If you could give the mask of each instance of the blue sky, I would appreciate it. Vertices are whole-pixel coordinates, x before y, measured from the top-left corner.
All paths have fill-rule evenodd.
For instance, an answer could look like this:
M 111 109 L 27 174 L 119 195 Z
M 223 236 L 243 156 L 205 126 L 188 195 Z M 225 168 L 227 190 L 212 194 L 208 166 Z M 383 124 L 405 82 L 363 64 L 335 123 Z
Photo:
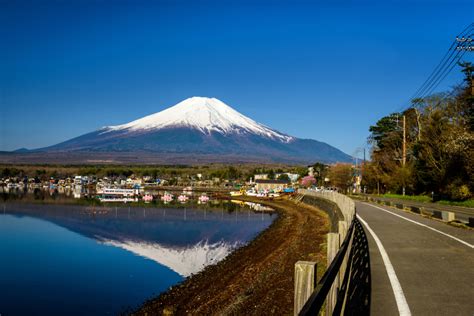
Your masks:
M 298 2 L 256 1 L 83 1 L 0 1 L 0 116 L 0 150 L 13 150 L 21 147 L 36 148 L 54 144 L 108 125 L 120 124 L 164 109 L 190 96 L 216 97 L 248 116 L 271 127 L 294 136 L 324 141 L 350 154 L 365 142 L 369 126 L 381 117 L 399 109 L 423 82 L 450 46 L 455 37 L 474 18 L 474 7 L 470 1 L 379 1 L 375 2 L 317 1 Z M 454 71 L 440 86 L 439 90 L 447 89 L 461 80 L 461 75 Z

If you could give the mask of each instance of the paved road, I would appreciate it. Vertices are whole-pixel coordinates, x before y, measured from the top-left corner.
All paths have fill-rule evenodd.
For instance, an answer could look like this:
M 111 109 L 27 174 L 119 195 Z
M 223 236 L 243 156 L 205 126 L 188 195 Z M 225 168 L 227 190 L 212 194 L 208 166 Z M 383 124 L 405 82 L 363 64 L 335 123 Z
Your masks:
M 454 227 L 393 208 L 361 202 L 356 202 L 357 214 L 362 221 L 368 238 L 372 281 L 372 292 L 371 315 L 440 315 L 474 315 L 474 232 Z
M 474 217 L 474 208 L 457 206 L 448 205 L 444 205 L 436 203 L 426 202 L 422 202 L 393 198 L 389 198 L 372 195 L 369 196 L 383 201 L 389 201 L 402 204 L 408 206 L 422 207 L 430 211 L 436 210 L 441 211 L 445 211 L 454 212 L 456 215 L 456 219 L 468 223 L 469 221 L 469 217 Z

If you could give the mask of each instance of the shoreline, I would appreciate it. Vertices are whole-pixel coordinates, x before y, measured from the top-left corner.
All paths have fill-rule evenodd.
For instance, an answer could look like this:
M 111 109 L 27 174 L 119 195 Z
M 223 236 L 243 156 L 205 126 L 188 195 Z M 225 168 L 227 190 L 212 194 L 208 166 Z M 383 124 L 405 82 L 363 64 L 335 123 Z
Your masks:
M 278 218 L 265 230 L 260 233 L 248 244 L 236 250 L 219 263 L 207 267 L 202 271 L 190 277 L 154 298 L 148 300 L 137 310 L 130 314 L 135 315 L 230 314 L 293 314 L 294 276 L 294 264 L 299 260 L 318 261 L 318 276 L 322 276 L 326 261 L 326 240 L 325 236 L 329 227 L 329 219 L 324 212 L 312 206 L 296 203 L 287 199 L 271 200 L 263 200 L 239 197 L 238 200 L 260 203 L 274 208 L 278 214 Z

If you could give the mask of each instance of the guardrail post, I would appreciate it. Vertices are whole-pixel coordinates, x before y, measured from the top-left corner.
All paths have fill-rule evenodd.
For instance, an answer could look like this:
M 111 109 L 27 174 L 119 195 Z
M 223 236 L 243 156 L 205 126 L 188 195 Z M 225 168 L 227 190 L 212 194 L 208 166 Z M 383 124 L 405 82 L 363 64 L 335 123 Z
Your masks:
M 327 260 L 327 266 L 329 267 L 331 263 L 336 255 L 339 249 L 340 243 L 340 233 L 328 233 L 327 238 L 328 249 Z M 326 315 L 332 315 L 332 313 L 337 301 L 337 293 L 339 286 L 339 276 L 336 276 L 335 281 L 331 287 L 327 297 L 326 304 Z
M 308 261 L 298 261 L 295 265 L 295 276 L 294 274 L 295 281 L 294 304 L 294 315 L 298 315 L 301 310 L 311 295 L 314 289 L 316 284 L 317 272 L 317 263 Z

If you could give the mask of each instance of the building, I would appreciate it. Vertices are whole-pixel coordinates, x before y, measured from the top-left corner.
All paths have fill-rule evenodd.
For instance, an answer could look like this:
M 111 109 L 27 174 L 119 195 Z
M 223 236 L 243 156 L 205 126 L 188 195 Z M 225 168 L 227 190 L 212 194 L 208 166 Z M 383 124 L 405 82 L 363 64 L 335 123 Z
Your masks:
M 255 189 L 258 191 L 266 191 L 264 190 L 271 191 L 275 191 L 282 190 L 291 183 L 289 182 L 291 181 L 281 180 L 256 180 L 255 183 Z
M 256 174 L 255 173 L 254 178 L 255 181 L 260 180 L 268 180 L 268 174 Z

